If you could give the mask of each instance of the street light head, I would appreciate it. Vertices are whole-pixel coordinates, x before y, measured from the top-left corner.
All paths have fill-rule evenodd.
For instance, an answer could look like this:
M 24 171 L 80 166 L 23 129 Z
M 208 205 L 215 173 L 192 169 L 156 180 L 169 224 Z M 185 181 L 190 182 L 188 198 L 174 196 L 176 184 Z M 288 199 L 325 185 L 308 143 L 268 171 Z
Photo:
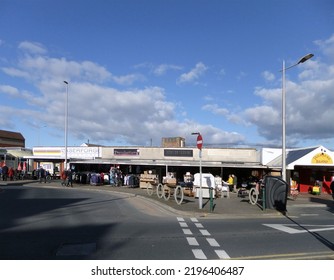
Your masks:
M 200 135 L 200 133 L 198 132 L 195 132 L 191 133 L 191 135 Z
M 308 54 L 303 57 L 299 60 L 297 64 L 303 63 L 308 60 L 314 56 L 315 55 L 311 53 L 309 54 Z
M 68 85 L 68 82 L 66 81 L 63 82 Z

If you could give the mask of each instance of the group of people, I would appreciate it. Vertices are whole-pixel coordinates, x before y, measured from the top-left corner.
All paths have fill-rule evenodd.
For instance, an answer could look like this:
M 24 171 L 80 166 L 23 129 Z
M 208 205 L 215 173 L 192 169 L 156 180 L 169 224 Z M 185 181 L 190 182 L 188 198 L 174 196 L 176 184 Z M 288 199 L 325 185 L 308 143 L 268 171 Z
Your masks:
M 8 169 L 8 167 L 4 162 L 2 166 L 0 166 L 0 179 L 4 181 L 7 181 L 9 179 L 10 181 L 14 180 L 14 178 L 17 172 L 14 168 L 10 167 Z
M 69 187 L 73 187 L 73 183 L 72 172 L 69 168 L 68 170 L 64 170 L 61 172 L 61 176 L 60 176 L 62 181 L 61 184 L 63 186 Z

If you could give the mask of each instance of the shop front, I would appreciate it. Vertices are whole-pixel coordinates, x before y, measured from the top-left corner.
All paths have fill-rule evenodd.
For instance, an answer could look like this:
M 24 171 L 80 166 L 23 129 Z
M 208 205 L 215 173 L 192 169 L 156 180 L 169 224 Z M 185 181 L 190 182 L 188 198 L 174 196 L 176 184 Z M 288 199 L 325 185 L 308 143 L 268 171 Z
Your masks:
M 323 193 L 331 194 L 330 184 L 334 179 L 334 167 L 333 160 L 334 156 L 332 152 L 320 145 L 319 147 L 312 149 L 297 150 L 289 151 L 287 158 L 290 161 L 287 166 L 288 171 L 290 171 L 290 181 L 291 185 L 296 184 L 300 192 L 303 193 L 312 192 L 312 188 L 315 186 L 319 186 L 322 194 Z M 295 156 L 299 153 L 299 157 Z M 292 158 L 295 161 L 291 161 Z

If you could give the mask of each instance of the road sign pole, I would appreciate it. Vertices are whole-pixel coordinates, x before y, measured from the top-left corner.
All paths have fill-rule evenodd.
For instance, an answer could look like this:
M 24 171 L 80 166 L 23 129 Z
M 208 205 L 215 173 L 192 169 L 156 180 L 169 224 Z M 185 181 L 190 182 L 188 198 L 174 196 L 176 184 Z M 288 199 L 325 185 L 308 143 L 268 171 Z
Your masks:
M 200 132 L 195 132 L 191 134 L 193 135 L 197 135 L 197 139 L 196 141 L 197 147 L 199 151 L 199 157 L 200 181 L 200 185 L 199 192 L 200 192 L 198 197 L 199 199 L 199 209 L 202 209 L 203 205 L 202 200 L 202 152 L 203 140 L 201 135 Z M 197 194 L 197 188 L 196 190 L 196 196 Z
M 199 155 L 200 171 L 200 187 L 199 202 L 199 209 L 202 209 L 203 205 L 202 200 L 202 149 L 199 149 Z
M 202 209 L 203 205 L 202 192 L 202 153 L 203 139 L 201 134 L 199 133 L 198 132 L 197 141 L 197 147 L 199 150 L 199 155 L 200 173 L 200 186 L 199 203 L 199 209 Z

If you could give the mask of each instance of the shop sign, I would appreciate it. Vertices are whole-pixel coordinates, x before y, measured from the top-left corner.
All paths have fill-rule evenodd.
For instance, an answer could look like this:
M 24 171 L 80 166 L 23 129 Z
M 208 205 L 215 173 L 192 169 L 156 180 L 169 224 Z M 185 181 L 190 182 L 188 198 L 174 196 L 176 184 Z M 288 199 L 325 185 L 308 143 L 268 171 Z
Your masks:
M 33 148 L 33 155 L 36 156 L 61 156 L 61 149 L 59 148 Z
M 319 153 L 315 155 L 314 155 L 311 161 L 313 165 L 314 164 L 333 164 L 333 160 L 332 159 L 328 154 L 324 153 Z
M 139 150 L 137 149 L 114 149 L 114 156 L 139 156 Z
M 174 149 L 164 149 L 164 156 L 167 157 L 193 157 L 193 150 Z
M 99 157 L 99 147 L 68 147 L 67 150 L 67 156 L 70 158 L 90 158 Z M 62 149 L 62 154 L 65 154 L 65 149 Z

